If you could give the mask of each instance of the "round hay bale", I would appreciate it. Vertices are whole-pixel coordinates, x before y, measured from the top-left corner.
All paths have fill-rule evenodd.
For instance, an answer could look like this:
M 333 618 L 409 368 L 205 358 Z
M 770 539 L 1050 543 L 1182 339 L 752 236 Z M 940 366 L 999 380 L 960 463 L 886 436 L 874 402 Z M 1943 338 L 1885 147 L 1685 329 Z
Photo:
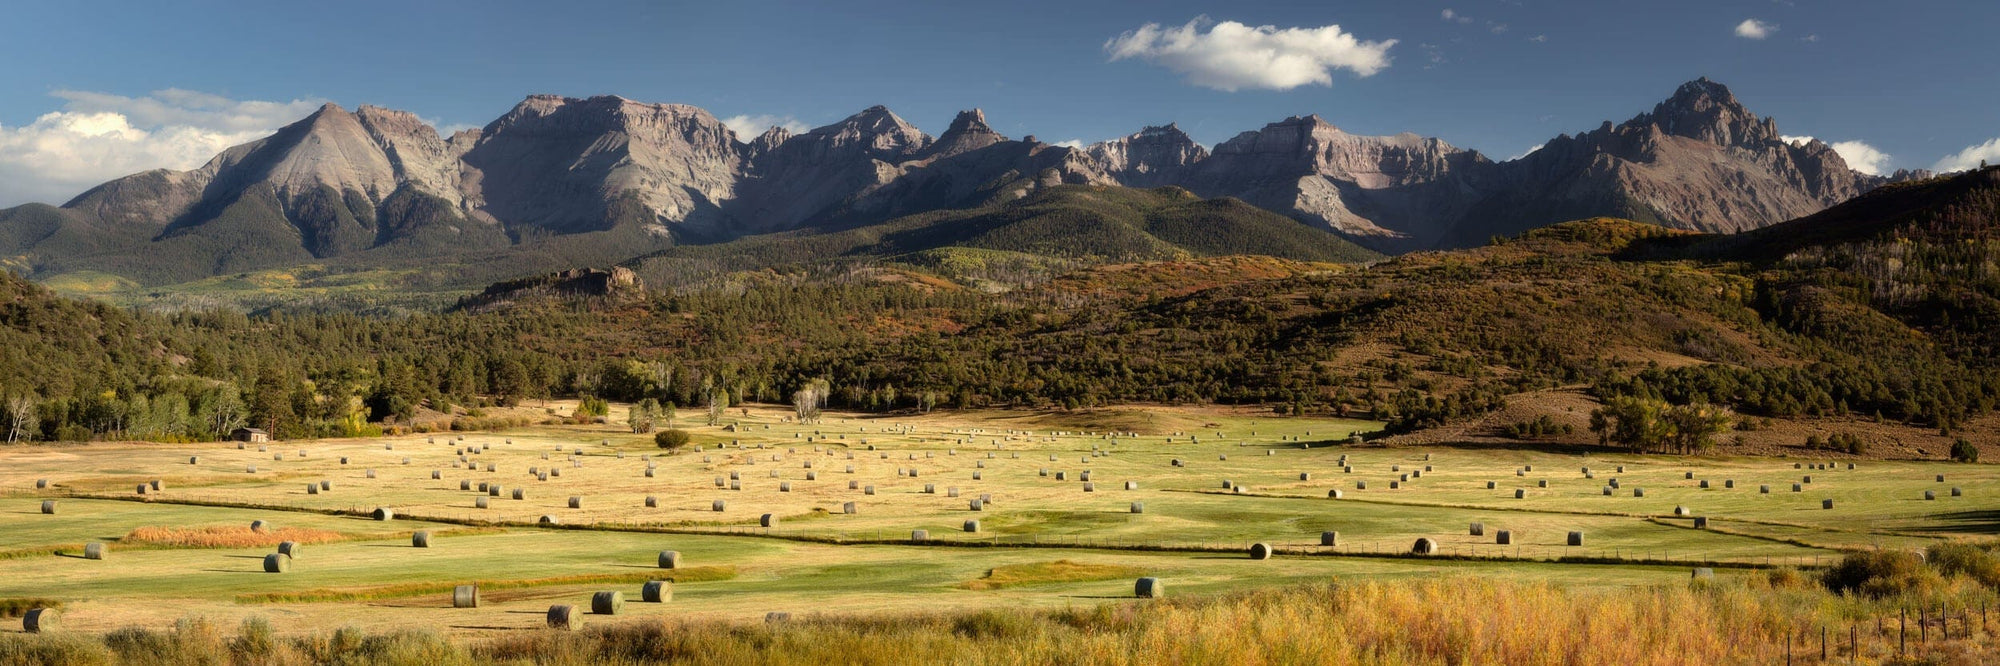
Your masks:
M 1945 480 L 1945 475 L 1941 474 L 1935 475 L 1935 482 L 1939 483 L 1943 483 Z
M 1431 555 L 1436 554 L 1438 550 L 1438 546 L 1435 540 L 1428 538 L 1418 538 L 1413 544 L 1411 553 L 1418 555 Z
M 546 623 L 549 628 L 558 630 L 573 631 L 581 628 L 581 615 L 573 605 L 552 605 L 546 613 Z
M 1694 472 L 1690 471 L 1686 471 L 1688 472 L 1684 472 L 1684 480 L 1693 480 L 1694 476 Z
M 246 467 L 246 473 L 251 474 L 257 473 L 257 466 L 251 465 Z
M 927 530 L 922 529 L 912 530 L 910 540 L 913 542 L 917 542 L 919 543 L 928 541 L 930 537 Z
M 1164 596 L 1164 584 L 1156 577 L 1143 577 L 1138 579 L 1135 584 L 1135 596 L 1142 598 L 1160 598 Z
M 1759 486 L 1759 490 L 1760 494 L 1768 494 L 1771 492 L 1769 484 L 1764 484 Z
M 923 494 L 935 494 L 935 488 L 934 484 L 925 484 L 923 490 Z M 1060 479 L 1060 475 L 1058 478 Z
M 85 545 L 84 552 L 85 559 L 94 560 L 104 560 L 108 555 L 108 546 L 100 542 L 90 542 Z
M 555 526 L 560 524 L 558 517 L 551 515 L 542 515 L 538 520 L 538 524 L 545 526 Z
M 1962 497 L 1962 492 L 1961 488 L 1957 487 L 1952 487 L 1950 493 L 1952 497 Z
M 459 488 L 462 491 L 468 491 L 472 490 L 472 482 L 469 480 L 461 480 Z M 481 484 L 483 491 L 486 484 Z
M 1483 523 L 1474 522 L 1469 525 L 1469 536 L 1484 536 L 1485 530 Z
M 1132 502 L 1130 505 L 1129 512 L 1135 514 L 1144 514 L 1144 502 Z
M 188 460 L 188 465 L 194 465 L 199 464 L 199 456 L 191 456 Z
M 1340 499 L 1344 497 L 1344 495 L 1342 491 L 1338 489 L 1332 489 L 1328 491 L 1328 497 L 1331 499 Z
M 760 516 L 760 527 L 769 528 L 777 526 L 778 518 L 775 514 L 765 513 Z
M 1606 485 L 1608 486 L 1602 486 L 1601 493 L 1604 496 L 1612 496 L 1614 493 L 1614 487 Z
M 1708 479 L 1703 479 L 1699 481 L 1698 487 L 1701 489 L 1710 489 L 1710 483 Z
M 1514 495 L 1516 499 L 1524 499 L 1526 495 L 1525 489 L 1516 488 Z
M 281 553 L 272 553 L 265 556 L 263 563 L 263 568 L 266 573 L 285 573 L 290 570 L 292 563 L 292 556 Z
M 1715 574 L 1713 569 L 1708 567 L 1700 567 L 1692 569 L 1692 578 L 1697 579 L 1710 579 L 1714 578 Z
M 57 512 L 57 500 L 44 500 L 41 504 L 41 513 L 52 515 Z
M 1548 488 L 1548 480 L 1543 479 L 1538 481 L 1538 488 Z
M 658 500 L 656 496 L 648 496 L 644 498 L 644 506 L 647 508 L 657 508 L 658 504 Z
M 302 553 L 302 544 L 292 541 L 284 541 L 279 544 L 277 548 L 277 552 L 288 556 L 294 559 L 301 557 Z
M 592 598 L 592 613 L 600 615 L 615 615 L 622 611 L 625 601 L 621 591 L 600 591 L 595 593 Z
M 682 557 L 680 551 L 666 550 L 658 553 L 658 568 L 665 569 L 677 569 L 681 567 Z
M 1500 530 L 1496 532 L 1495 543 L 1499 545 L 1511 545 L 1513 541 L 1511 531 L 1507 530 Z
M 642 586 L 641 597 L 644 602 L 651 603 L 666 603 L 671 601 L 673 596 L 673 581 L 648 581 Z
M 567 505 L 569 509 L 581 509 L 582 501 L 582 497 L 578 496 L 572 496 L 568 498 Z
M 479 608 L 479 593 L 477 585 L 459 585 L 454 587 L 452 599 L 454 608 Z
M 395 519 L 393 510 L 387 507 L 379 507 L 374 509 L 371 515 L 374 520 L 381 521 L 387 521 Z
M 486 509 L 490 507 L 489 498 L 485 496 L 479 496 L 475 498 L 475 508 Z
M 1570 531 L 1567 537 L 1567 546 L 1580 546 L 1584 545 L 1584 533 L 1580 531 Z
M 27 633 L 36 634 L 56 631 L 60 625 L 60 616 L 57 610 L 49 608 L 35 608 L 29 610 L 23 617 L 23 630 Z
M 1793 483 L 1791 487 L 1792 487 L 1792 492 L 1798 493 L 1803 491 L 1802 484 L 1797 483 Z
M 1724 489 L 1732 489 L 1735 487 L 1733 479 L 1726 479 L 1724 482 Z
M 1271 558 L 1274 552 L 1271 546 L 1262 542 L 1251 545 L 1248 552 L 1251 560 L 1267 560 Z
M 412 538 L 412 546 L 416 548 L 429 548 L 431 541 L 431 533 L 426 530 L 421 530 L 413 533 Z
M 1338 537 L 1339 535 L 1337 531 L 1323 531 L 1321 535 L 1320 542 L 1320 546 L 1331 547 L 1338 546 Z
M 726 500 L 717 499 L 712 501 L 712 512 L 723 512 L 726 508 Z
M 1830 498 L 1822 500 L 1822 508 L 1825 510 L 1829 510 L 1834 508 L 1834 500 Z
M 963 531 L 969 533 L 976 533 L 980 532 L 981 525 L 979 520 L 973 519 L 964 521 L 963 526 Z
M 651 468 L 644 469 L 644 476 L 647 478 L 655 478 L 655 470 Z
M 1087 483 L 1082 484 L 1082 488 L 1083 492 L 1094 492 L 1094 483 Z
M 1356 490 L 1367 490 L 1367 482 L 1364 480 L 1358 480 L 1356 483 Z
M 1492 490 L 1493 489 L 1497 489 L 1497 482 L 1490 480 L 1486 482 L 1486 489 Z
M 858 508 L 856 503 L 850 501 L 843 504 L 842 510 L 844 514 L 852 515 L 858 513 Z
M 1641 487 L 1635 487 L 1633 491 L 1633 496 L 1637 498 L 1641 498 L 1645 497 L 1645 490 Z
M 512 489 L 511 495 L 511 499 L 516 500 L 525 500 L 525 490 L 521 488 Z
M 1703 530 L 1707 529 L 1709 525 L 1709 519 L 1705 516 L 1699 516 L 1694 518 L 1694 528 Z
M 46 489 L 49 485 L 49 481 L 46 479 L 37 479 L 35 483 L 36 489 Z
M 872 496 L 876 494 L 875 486 L 871 485 L 864 486 L 864 494 L 867 495 Z
M 330 480 L 323 480 L 319 482 L 322 491 L 327 491 L 331 489 Z
M 251 530 L 256 533 L 263 533 L 269 530 L 269 524 L 262 520 L 253 520 L 250 525 Z
M 1923 495 L 1924 499 L 1928 501 L 1935 500 L 1936 498 L 1935 492 L 1930 490 L 1924 490 Z
M 1674 516 L 1686 516 L 1691 515 L 1691 510 L 1684 506 L 1676 506 L 1673 511 Z

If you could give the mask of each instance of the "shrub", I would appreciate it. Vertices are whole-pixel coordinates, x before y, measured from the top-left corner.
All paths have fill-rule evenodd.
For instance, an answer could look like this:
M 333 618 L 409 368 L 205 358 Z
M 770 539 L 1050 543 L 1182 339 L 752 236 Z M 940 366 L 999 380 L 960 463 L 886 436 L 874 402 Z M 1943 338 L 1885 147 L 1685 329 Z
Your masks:
M 1942 578 L 1934 571 L 1925 566 L 1923 559 L 1914 553 L 1898 551 L 1866 551 L 1847 555 L 1836 565 L 1823 574 L 1822 580 L 1828 589 L 1843 594 L 1852 593 L 1875 598 L 1883 598 L 1936 589 L 1943 584 Z
M 655 442 L 660 449 L 678 450 L 689 444 L 691 438 L 688 432 L 680 429 L 670 429 L 655 433 Z
M 1979 457 L 1979 449 L 1969 441 L 1962 439 L 1958 439 L 1953 444 L 1950 453 L 1952 460 L 1959 462 L 1976 463 Z
M 1968 577 L 1990 587 L 2000 588 L 2000 556 L 1986 549 L 1971 543 L 1954 541 L 1935 544 L 1926 549 L 1927 561 L 1943 574 Z

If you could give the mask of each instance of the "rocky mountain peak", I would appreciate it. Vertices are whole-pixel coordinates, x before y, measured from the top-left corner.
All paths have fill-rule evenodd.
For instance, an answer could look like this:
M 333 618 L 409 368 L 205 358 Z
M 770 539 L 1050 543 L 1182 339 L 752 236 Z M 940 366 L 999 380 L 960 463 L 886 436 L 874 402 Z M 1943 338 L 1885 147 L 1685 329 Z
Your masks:
M 976 150 L 1007 141 L 1008 139 L 987 125 L 983 112 L 979 108 L 960 112 L 945 133 L 932 143 L 925 153 L 925 157 L 946 157 Z
M 1695 139 L 1725 146 L 1760 146 L 1779 139 L 1774 123 L 1768 119 L 1760 118 L 1742 105 L 1726 86 L 1704 77 L 1681 85 L 1671 97 L 1657 105 L 1650 114 L 1643 114 L 1627 124 L 1637 126 L 1652 124 L 1665 134 Z

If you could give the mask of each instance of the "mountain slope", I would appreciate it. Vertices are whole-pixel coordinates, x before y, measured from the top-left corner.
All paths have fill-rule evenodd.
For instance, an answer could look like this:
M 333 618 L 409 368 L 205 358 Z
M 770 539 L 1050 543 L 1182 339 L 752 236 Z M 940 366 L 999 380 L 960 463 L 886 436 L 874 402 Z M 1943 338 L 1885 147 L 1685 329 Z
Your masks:
M 672 286 L 701 285 L 737 272 L 777 268 L 794 269 L 830 264 L 889 261 L 930 267 L 938 264 L 940 251 L 953 249 L 989 251 L 1066 266 L 1239 254 L 1258 254 L 1305 261 L 1352 263 L 1379 259 L 1379 255 L 1330 234 L 1304 227 L 1283 217 L 1234 200 L 1204 200 L 1176 187 L 1147 190 L 1097 186 L 1058 186 L 1019 199 L 966 210 L 938 211 L 895 219 L 885 223 L 829 232 L 800 232 L 755 236 L 719 244 L 678 246 L 634 261 L 635 270 L 650 284 Z

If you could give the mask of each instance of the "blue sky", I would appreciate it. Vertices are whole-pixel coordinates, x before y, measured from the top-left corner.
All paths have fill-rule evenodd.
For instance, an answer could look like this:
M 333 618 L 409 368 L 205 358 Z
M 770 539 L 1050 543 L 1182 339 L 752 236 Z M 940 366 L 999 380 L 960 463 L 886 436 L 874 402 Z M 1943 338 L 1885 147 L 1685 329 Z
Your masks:
M 743 124 L 824 124 L 879 103 L 935 135 L 959 109 L 981 107 L 1001 132 L 1051 141 L 1100 141 L 1172 120 L 1209 145 L 1290 115 L 1316 113 L 1356 133 L 1418 132 L 1506 159 L 1557 135 L 1631 117 L 1699 75 L 1726 82 L 1753 111 L 1775 117 L 1784 133 L 1840 141 L 1874 168 L 1931 167 L 1952 155 L 2000 157 L 2000 78 L 1990 65 L 2000 2 L 1753 0 L 1718 2 L 1491 0 L 1308 2 L 886 2 L 411 2 L 67 2 L 14 6 L 0 67 L 0 205 L 65 198 L 93 182 L 146 167 L 196 165 L 219 145 L 254 137 L 327 101 L 407 109 L 444 127 L 481 126 L 530 93 L 617 94 L 640 100 L 695 104 Z

